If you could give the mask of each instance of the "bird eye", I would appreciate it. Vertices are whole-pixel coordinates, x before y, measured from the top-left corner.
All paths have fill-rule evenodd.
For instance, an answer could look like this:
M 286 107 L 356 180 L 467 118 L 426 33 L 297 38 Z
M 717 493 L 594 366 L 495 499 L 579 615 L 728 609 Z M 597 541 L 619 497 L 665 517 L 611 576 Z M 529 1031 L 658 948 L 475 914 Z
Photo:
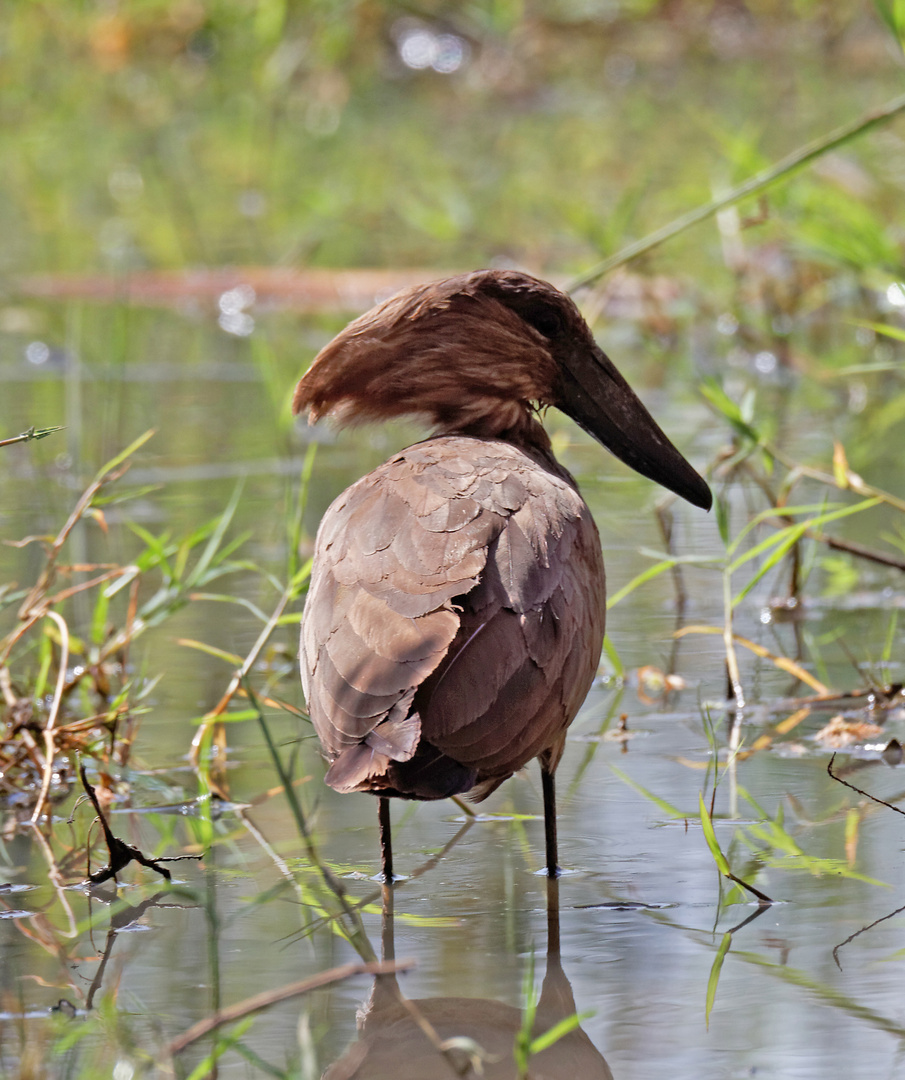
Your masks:
M 560 312 L 553 308 L 546 305 L 536 305 L 521 313 L 522 318 L 547 338 L 552 339 L 558 335 L 564 325 Z
M 481 283 L 481 292 L 494 298 L 514 312 L 525 322 L 545 337 L 551 340 L 560 335 L 568 324 L 568 316 L 564 306 L 568 307 L 568 299 L 557 292 L 552 287 L 541 282 L 524 279 L 513 284 L 507 279 L 516 275 L 490 273 Z

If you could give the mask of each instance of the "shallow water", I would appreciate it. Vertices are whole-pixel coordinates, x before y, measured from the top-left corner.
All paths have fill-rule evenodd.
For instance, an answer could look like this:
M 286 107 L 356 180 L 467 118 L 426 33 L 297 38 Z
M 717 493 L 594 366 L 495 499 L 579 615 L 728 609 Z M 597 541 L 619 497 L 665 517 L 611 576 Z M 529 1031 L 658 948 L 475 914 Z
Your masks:
M 670 576 L 657 577 L 611 611 L 609 632 L 627 676 L 607 662 L 572 730 L 559 776 L 562 878 L 559 884 L 562 978 L 547 953 L 548 921 L 539 781 L 535 768 L 503 785 L 470 826 L 452 803 L 394 807 L 396 863 L 395 956 L 418 962 L 398 983 L 443 1036 L 468 1033 L 489 1051 L 517 1031 L 529 962 L 538 987 L 549 962 L 563 1015 L 569 1013 L 568 983 L 589 1044 L 577 1031 L 537 1060 L 538 1075 L 606 1076 L 600 1054 L 618 1080 L 662 1076 L 796 1078 L 899 1074 L 903 1028 L 899 1010 L 905 872 L 898 815 L 834 784 L 825 772 L 829 753 L 812 738 L 833 712 L 815 713 L 765 749 L 722 769 L 714 807 L 716 834 L 736 873 L 778 902 L 763 910 L 722 883 L 701 831 L 698 803 L 714 744 L 724 761 L 728 737 L 723 648 L 720 636 L 671 637 L 679 623 L 721 624 L 721 578 L 711 566 L 685 567 L 686 605 L 680 617 Z M 162 892 L 137 920 L 105 938 L 111 909 L 49 883 L 47 854 L 29 830 L 7 840 L 2 938 L 7 1068 L 19 1058 L 13 1031 L 27 1043 L 47 1037 L 46 1010 L 62 996 L 80 1008 L 114 997 L 129 1040 L 112 1042 L 95 1027 L 62 1056 L 71 1069 L 95 1059 L 135 1069 L 149 1046 L 174 1037 L 211 1010 L 355 959 L 358 953 L 321 915 L 338 907 L 308 860 L 284 798 L 255 726 L 229 725 L 229 803 L 215 812 L 205 862 L 174 864 L 181 888 Z M 283 456 L 270 457 L 266 389 L 253 367 L 229 378 L 142 380 L 139 368 L 102 398 L 113 429 L 135 413 L 161 429 L 127 479 L 166 485 L 123 510 L 154 532 L 201 520 L 223 508 L 238 475 L 247 477 L 235 531 L 251 528 L 247 556 L 277 569 L 285 554 L 279 521 L 287 476 L 299 468 L 308 434 L 285 435 Z M 114 831 L 147 852 L 177 853 L 202 835 L 194 774 L 182 765 L 197 718 L 220 696 L 229 672 L 225 664 L 176 644 L 184 636 L 244 654 L 258 629 L 241 611 L 198 600 L 143 642 L 134 660 L 164 674 L 142 723 L 130 786 L 110 819 Z M 356 1015 L 369 995 L 369 977 L 359 976 L 268 1009 L 218 1063 L 220 1076 L 256 1075 L 262 1061 L 314 1077 L 334 1061 L 339 1077 L 358 1053 Z M 321 785 L 323 766 L 304 724 L 272 719 L 281 751 L 301 750 L 299 791 L 322 858 L 337 870 L 352 898 L 372 897 L 361 919 L 375 954 L 382 950 L 375 801 L 366 796 L 338 796 Z M 551 416 L 562 457 L 577 472 L 600 523 L 612 593 L 651 563 L 638 549 L 662 549 L 650 484 L 635 479 L 566 423 Z M 823 679 L 853 689 L 861 679 L 832 637 L 841 632 L 858 659 L 880 656 L 888 623 L 891 580 L 873 574 L 875 588 L 834 601 L 809 599 L 798 628 L 821 656 Z M 74 467 L 49 440 L 10 452 L 2 484 L 7 536 L 50 530 L 74 498 Z M 399 432 L 329 437 L 320 447 L 308 515 L 311 531 L 328 499 L 407 437 Z M 743 651 L 741 676 L 752 703 L 740 728 L 744 747 L 794 712 L 794 679 Z M 374 1076 L 428 1075 L 403 1021 L 378 1000 L 362 1032 Z M 880 762 L 880 746 L 903 734 L 902 711 L 894 709 L 869 747 L 837 760 L 851 782 L 889 800 L 900 795 L 900 772 Z M 715 443 L 701 406 L 681 393 L 646 393 L 653 412 L 695 461 L 703 461 Z M 762 620 L 776 581 L 767 578 L 739 608 L 737 630 L 778 653 L 794 653 L 794 624 Z M 712 516 L 676 506 L 675 549 L 718 558 L 721 546 Z M 62 375 L 26 380 L 7 370 L 3 402 L 28 400 L 40 416 L 61 388 Z M 124 557 L 132 542 L 111 506 L 107 538 L 85 523 L 80 543 L 93 558 Z M 637 680 L 642 665 L 672 668 L 686 687 L 663 697 Z M 133 905 L 156 894 L 153 873 L 126 873 L 121 897 Z M 0 556 L 4 575 L 22 578 L 38 564 L 33 552 L 6 548 Z M 274 597 L 251 575 L 229 585 L 265 606 Z M 192 429 L 210 410 L 231 420 L 213 432 Z M 202 1042 L 180 1055 L 180 1071 L 201 1059 L 210 1043 Z M 406 1048 L 411 1074 L 382 1055 L 394 1046 Z M 53 834 L 58 861 L 71 833 L 61 822 Z M 302 703 L 291 671 L 280 691 Z M 111 957 L 91 991 L 106 940 Z M 74 883 L 84 871 L 76 861 L 61 878 Z M 89 1024 L 82 1013 L 55 1028 Z M 79 434 L 87 446 L 98 435 L 89 425 Z M 439 862 L 417 873 L 450 843 Z

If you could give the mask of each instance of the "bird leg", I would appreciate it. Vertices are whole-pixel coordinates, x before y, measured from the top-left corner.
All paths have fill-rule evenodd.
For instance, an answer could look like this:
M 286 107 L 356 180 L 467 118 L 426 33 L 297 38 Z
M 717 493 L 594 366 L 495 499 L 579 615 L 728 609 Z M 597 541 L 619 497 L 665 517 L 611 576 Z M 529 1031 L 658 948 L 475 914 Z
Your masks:
M 390 882 L 385 881 L 382 886 L 381 952 L 381 960 L 395 960 L 394 919 L 394 893 Z
M 390 803 L 389 798 L 380 796 L 378 800 L 378 817 L 383 879 L 385 884 L 392 885 L 394 879 L 391 830 Z
M 559 902 L 559 882 L 557 877 L 548 877 L 547 884 L 547 919 L 548 939 L 547 944 L 548 968 L 552 960 L 560 961 L 560 925 Z
M 546 862 L 547 877 L 556 879 L 559 875 L 557 843 L 556 801 L 555 790 L 555 774 L 541 759 L 541 771 L 544 811 Z

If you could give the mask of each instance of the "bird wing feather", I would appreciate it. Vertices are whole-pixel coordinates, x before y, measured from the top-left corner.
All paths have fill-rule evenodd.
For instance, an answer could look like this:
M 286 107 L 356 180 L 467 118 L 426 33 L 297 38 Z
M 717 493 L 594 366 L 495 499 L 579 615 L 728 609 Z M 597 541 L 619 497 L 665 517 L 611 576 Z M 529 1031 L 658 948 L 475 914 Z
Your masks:
M 333 764 L 327 780 L 344 791 L 359 786 L 378 787 L 413 757 L 418 739 L 468 767 L 467 787 L 480 780 L 488 790 L 561 737 L 590 686 L 603 634 L 603 568 L 596 528 L 572 483 L 511 444 L 449 435 L 412 446 L 349 488 L 327 511 L 318 534 L 314 573 L 303 618 L 301 659 L 303 683 L 312 720 Z M 418 795 L 430 798 L 430 767 L 420 761 Z

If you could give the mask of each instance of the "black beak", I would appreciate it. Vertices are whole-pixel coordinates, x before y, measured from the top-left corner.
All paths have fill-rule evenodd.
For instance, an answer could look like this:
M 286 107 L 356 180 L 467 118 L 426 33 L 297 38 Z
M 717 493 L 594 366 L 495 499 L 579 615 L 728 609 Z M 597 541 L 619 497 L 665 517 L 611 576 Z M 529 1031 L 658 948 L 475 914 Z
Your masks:
M 572 354 L 564 366 L 559 385 L 556 404 L 586 431 L 637 472 L 667 488 L 696 506 L 709 510 L 712 504 L 712 496 L 708 485 L 670 441 L 608 357 L 597 346 Z

